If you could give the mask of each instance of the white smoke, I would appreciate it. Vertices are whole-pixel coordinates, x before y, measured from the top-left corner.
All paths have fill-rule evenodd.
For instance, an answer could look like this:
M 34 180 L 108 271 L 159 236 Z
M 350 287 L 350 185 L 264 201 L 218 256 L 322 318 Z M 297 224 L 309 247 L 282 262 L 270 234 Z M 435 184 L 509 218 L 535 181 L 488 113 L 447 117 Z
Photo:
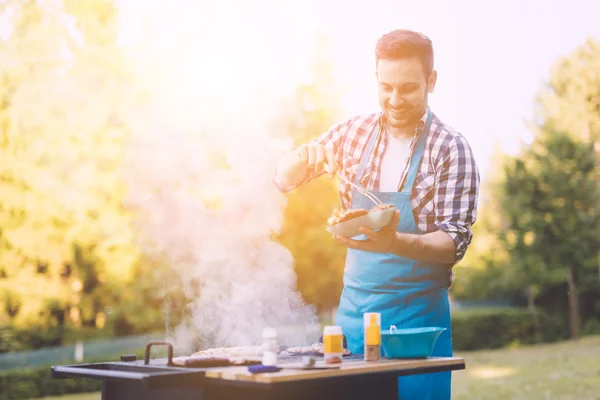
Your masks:
M 218 127 L 212 127 L 202 135 L 191 135 L 187 129 L 159 121 L 160 107 L 155 114 L 146 114 L 146 123 L 136 128 L 137 132 L 128 148 L 126 169 L 130 196 L 128 203 L 136 209 L 138 233 L 146 255 L 150 257 L 166 257 L 175 278 L 183 283 L 188 305 L 189 320 L 175 332 L 169 333 L 177 348 L 190 350 L 194 336 L 201 338 L 203 347 L 239 346 L 260 344 L 263 327 L 278 328 L 281 342 L 290 345 L 300 345 L 314 342 L 318 337 L 318 322 L 314 308 L 305 304 L 296 289 L 296 277 L 292 256 L 288 250 L 271 239 L 272 234 L 279 231 L 283 219 L 284 199 L 271 183 L 277 159 L 285 145 L 262 131 L 222 124 Z M 197 132 L 204 127 L 196 125 Z
M 264 327 L 278 327 L 281 343 L 292 345 L 312 343 L 318 338 L 318 320 L 314 308 L 304 303 L 297 290 L 293 259 L 289 251 L 271 239 L 271 235 L 279 231 L 283 220 L 284 198 L 272 184 L 277 159 L 291 143 L 277 140 L 260 124 L 261 119 L 276 112 L 273 102 L 275 88 L 273 64 L 268 61 L 270 49 L 251 18 L 226 6 L 221 11 L 191 2 L 158 3 L 136 2 L 122 2 L 124 42 L 136 45 L 138 79 L 150 75 L 149 94 L 153 103 L 129 118 L 134 133 L 127 151 L 125 168 L 129 194 L 128 205 L 135 210 L 137 232 L 146 256 L 166 261 L 173 274 L 172 282 L 164 282 L 168 289 L 180 281 L 189 302 L 187 310 L 188 320 L 168 336 L 179 349 L 190 349 L 194 337 L 200 337 L 202 347 L 250 345 L 260 344 Z M 143 29 L 141 12 L 156 11 L 147 18 L 153 22 L 153 36 Z

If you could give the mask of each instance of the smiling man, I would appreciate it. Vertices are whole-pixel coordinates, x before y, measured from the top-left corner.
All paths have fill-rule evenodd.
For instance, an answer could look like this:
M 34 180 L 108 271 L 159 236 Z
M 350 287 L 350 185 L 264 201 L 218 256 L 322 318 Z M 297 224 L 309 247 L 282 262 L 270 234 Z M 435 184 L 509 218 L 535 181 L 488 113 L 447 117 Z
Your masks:
M 333 237 L 336 242 L 348 248 L 344 276 L 344 286 L 336 317 L 336 324 L 341 326 L 347 338 L 349 351 L 363 353 L 363 312 L 381 312 L 382 327 L 414 328 L 435 326 L 446 328 L 437 341 L 432 356 L 453 356 L 448 292 L 452 278 L 452 267 L 463 258 L 472 238 L 471 227 L 475 224 L 480 180 L 478 170 L 467 139 L 437 118 L 428 105 L 428 95 L 434 91 L 437 77 L 431 40 L 420 33 L 406 30 L 395 30 L 381 37 L 377 42 L 375 54 L 379 101 L 382 109 L 380 113 L 357 116 L 335 126 L 315 140 L 284 156 L 278 166 L 275 182 L 281 191 L 289 191 L 326 173 L 332 178 L 336 172 L 371 191 L 385 203 L 394 205 L 397 209 L 391 224 L 377 231 L 361 228 L 362 235 L 353 238 Z M 399 399 L 449 399 L 451 394 L 451 372 L 442 372 L 399 378 Z M 345 209 L 371 209 L 370 200 L 347 184 L 340 183 L 340 197 Z

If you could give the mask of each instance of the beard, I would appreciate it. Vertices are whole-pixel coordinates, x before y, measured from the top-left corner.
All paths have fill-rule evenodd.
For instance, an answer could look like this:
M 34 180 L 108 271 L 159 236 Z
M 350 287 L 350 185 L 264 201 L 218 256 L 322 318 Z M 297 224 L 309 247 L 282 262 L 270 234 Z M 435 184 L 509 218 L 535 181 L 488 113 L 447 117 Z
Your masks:
M 402 129 L 411 128 L 415 126 L 421 119 L 426 110 L 428 101 L 428 97 L 426 94 L 424 100 L 418 104 L 416 104 L 405 102 L 397 108 L 391 107 L 389 103 L 384 105 L 382 103 L 387 122 L 392 128 Z
M 387 105 L 384 110 L 387 122 L 391 127 L 402 129 L 414 127 L 421 119 L 426 110 L 426 102 L 422 105 L 417 106 L 410 104 L 405 104 L 397 108 L 393 108 Z

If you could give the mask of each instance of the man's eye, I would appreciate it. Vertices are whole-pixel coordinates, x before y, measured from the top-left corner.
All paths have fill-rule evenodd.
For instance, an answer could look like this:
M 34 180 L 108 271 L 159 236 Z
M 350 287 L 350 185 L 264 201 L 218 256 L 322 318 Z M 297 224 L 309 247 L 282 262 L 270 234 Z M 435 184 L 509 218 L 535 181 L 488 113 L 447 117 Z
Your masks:
M 400 89 L 401 92 L 404 93 L 410 93 L 416 90 L 418 86 L 414 85 L 408 85 L 410 86 L 405 86 Z

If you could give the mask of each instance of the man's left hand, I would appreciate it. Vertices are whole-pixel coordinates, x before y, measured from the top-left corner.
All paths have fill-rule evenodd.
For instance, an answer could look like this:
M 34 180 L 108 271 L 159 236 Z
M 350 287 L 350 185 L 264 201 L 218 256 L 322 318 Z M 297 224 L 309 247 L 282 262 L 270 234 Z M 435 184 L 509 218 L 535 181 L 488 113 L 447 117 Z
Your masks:
M 352 240 L 339 235 L 334 235 L 333 239 L 337 242 L 349 248 L 370 252 L 379 253 L 393 253 L 397 243 L 396 231 L 400 218 L 399 210 L 396 210 L 389 224 L 385 226 L 378 231 L 374 231 L 365 227 L 360 227 L 360 233 L 365 234 L 368 238 L 365 240 Z

